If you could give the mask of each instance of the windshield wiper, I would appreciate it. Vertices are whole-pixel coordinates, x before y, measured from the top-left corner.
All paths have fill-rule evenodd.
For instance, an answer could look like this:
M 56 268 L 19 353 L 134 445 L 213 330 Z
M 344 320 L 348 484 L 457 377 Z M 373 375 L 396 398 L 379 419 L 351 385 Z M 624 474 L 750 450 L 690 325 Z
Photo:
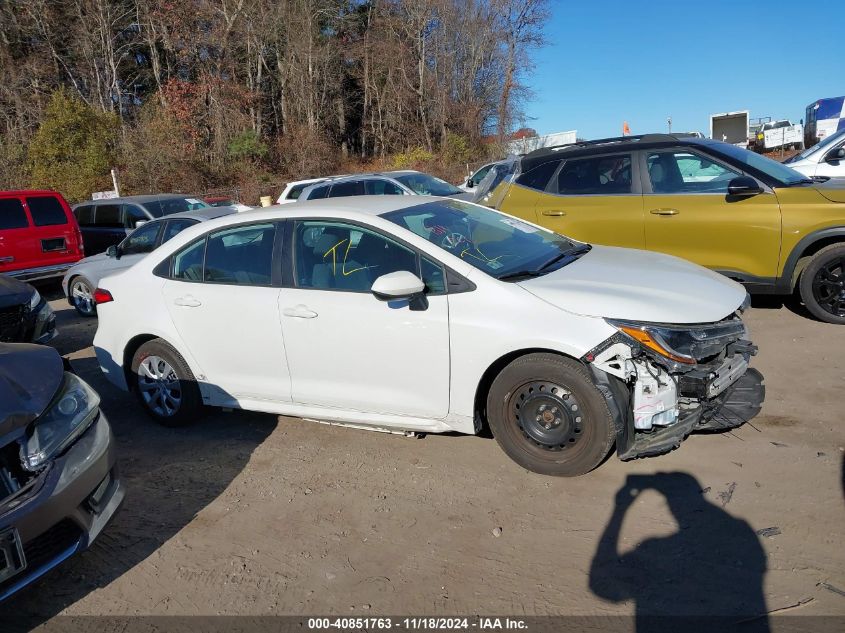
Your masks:
M 499 280 L 511 280 L 521 278 L 528 278 L 541 276 L 547 273 L 549 268 L 555 264 L 567 259 L 559 268 L 568 264 L 587 252 L 593 248 L 588 244 L 581 244 L 560 253 L 556 255 L 535 269 L 531 270 L 523 270 L 507 273 L 498 277 Z

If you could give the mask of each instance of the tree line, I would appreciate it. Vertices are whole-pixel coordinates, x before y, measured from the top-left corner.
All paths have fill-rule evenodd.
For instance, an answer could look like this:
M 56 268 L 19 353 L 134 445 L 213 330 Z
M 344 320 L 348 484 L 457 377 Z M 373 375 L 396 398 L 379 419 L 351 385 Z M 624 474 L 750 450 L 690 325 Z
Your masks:
M 170 190 L 197 191 L 232 183 L 256 192 L 287 177 L 305 177 L 343 170 L 424 165 L 435 171 L 484 157 L 489 138 L 502 140 L 520 120 L 533 51 L 541 44 L 549 0 L 0 0 L 0 187 L 51 186 L 73 199 L 87 198 L 93 190 L 110 188 L 109 166 L 119 167 L 124 190 L 135 193 Z

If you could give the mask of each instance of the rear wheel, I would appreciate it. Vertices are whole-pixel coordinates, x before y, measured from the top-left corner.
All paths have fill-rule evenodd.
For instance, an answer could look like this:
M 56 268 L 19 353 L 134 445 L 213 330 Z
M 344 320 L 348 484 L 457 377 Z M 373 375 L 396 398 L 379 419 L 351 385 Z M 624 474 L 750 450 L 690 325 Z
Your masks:
M 504 368 L 494 381 L 488 394 L 487 407 L 488 423 L 495 438 L 506 454 L 523 467 L 537 473 L 560 476 L 576 476 L 589 472 L 606 457 L 614 441 L 614 424 L 604 399 L 581 364 L 571 359 L 549 353 L 536 353 L 520 357 Z
M 135 382 L 133 389 L 139 401 L 149 415 L 162 425 L 171 427 L 184 426 L 195 421 L 202 404 L 200 392 L 190 368 L 178 352 L 161 339 L 154 339 L 140 346 L 133 358 L 131 367 Z
M 83 276 L 77 276 L 72 279 L 69 286 L 69 296 L 77 312 L 82 316 L 91 317 L 96 315 L 96 306 L 93 299 L 93 293 L 94 289 L 93 285 L 88 279 Z
M 822 249 L 814 255 L 803 272 L 799 284 L 800 295 L 806 307 L 814 316 L 823 321 L 838 324 L 845 324 L 845 244 L 835 244 Z

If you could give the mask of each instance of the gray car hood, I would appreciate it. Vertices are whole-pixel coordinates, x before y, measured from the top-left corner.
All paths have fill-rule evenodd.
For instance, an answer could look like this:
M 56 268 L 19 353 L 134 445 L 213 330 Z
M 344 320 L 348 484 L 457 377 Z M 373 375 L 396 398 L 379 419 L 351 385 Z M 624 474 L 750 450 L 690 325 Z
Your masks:
M 41 415 L 61 386 L 64 376 L 64 371 L 62 359 L 56 350 L 46 346 L 26 344 L 0 344 L 0 438 L 27 425 Z
M 0 308 L 3 308 L 28 303 L 35 291 L 33 287 L 25 283 L 13 278 L 4 275 L 0 275 Z
M 649 322 L 686 324 L 718 321 L 736 311 L 745 299 L 746 291 L 741 285 L 719 274 L 682 259 L 660 253 L 604 246 L 593 246 L 591 250 L 572 263 L 543 276 L 519 282 L 519 285 L 538 297 L 566 311 L 591 316 Z

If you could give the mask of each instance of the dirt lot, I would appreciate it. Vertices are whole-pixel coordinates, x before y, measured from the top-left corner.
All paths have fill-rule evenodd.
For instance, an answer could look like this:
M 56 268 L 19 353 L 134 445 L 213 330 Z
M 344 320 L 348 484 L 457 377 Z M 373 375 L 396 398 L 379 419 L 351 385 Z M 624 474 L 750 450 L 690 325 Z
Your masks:
M 413 614 L 552 614 L 725 613 L 792 608 L 784 613 L 845 615 L 845 564 L 843 462 L 842 376 L 845 369 L 845 329 L 813 321 L 775 301 L 758 301 L 746 319 L 761 352 L 753 364 L 765 374 L 768 393 L 763 415 L 734 433 L 691 437 L 679 450 L 659 458 L 623 463 L 613 457 L 589 476 L 556 480 L 526 472 L 507 459 L 491 438 L 431 435 L 420 440 L 259 414 L 215 412 L 191 429 L 169 430 L 154 425 L 128 396 L 112 388 L 100 375 L 91 346 L 96 320 L 82 320 L 57 298 L 60 337 L 53 343 L 100 392 L 120 447 L 122 473 L 128 489 L 124 508 L 95 546 L 4 607 L 0 614 L 35 614 L 43 622 L 58 614 L 329 614 L 344 615 Z M 642 491 L 634 500 L 624 484 L 630 474 L 642 475 L 633 484 Z

